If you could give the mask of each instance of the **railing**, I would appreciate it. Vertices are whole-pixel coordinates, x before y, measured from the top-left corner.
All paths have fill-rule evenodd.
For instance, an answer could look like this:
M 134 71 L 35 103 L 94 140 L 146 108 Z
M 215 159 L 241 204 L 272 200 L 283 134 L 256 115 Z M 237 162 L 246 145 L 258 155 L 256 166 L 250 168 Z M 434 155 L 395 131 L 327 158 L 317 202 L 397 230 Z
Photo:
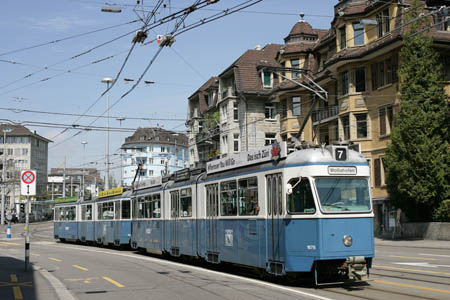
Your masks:
M 337 104 L 333 106 L 330 106 L 322 109 L 316 110 L 312 112 L 312 119 L 313 123 L 316 122 L 333 117 L 338 115 L 339 112 Z
M 218 127 L 208 130 L 205 128 L 203 129 L 205 130 L 196 134 L 196 142 L 198 143 L 209 139 L 212 138 L 212 137 L 220 134 L 220 129 L 220 128 Z

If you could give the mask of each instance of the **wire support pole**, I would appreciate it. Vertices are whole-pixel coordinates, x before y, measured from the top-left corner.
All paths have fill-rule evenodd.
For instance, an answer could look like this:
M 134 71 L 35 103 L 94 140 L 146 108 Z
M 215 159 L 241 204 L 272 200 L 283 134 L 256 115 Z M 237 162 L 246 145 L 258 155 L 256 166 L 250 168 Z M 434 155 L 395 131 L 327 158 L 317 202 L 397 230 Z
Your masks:
M 29 266 L 30 248 L 30 238 L 29 234 L 30 230 L 29 225 L 29 216 L 30 204 L 29 197 L 27 194 L 26 209 L 26 223 L 25 230 L 26 228 L 25 237 L 25 271 L 28 271 Z

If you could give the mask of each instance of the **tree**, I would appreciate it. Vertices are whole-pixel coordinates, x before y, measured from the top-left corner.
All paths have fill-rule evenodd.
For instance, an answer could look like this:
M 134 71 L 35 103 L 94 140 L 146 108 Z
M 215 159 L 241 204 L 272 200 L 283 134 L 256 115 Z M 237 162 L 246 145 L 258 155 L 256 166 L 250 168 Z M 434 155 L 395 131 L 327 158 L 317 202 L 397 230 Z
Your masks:
M 449 106 L 443 85 L 441 67 L 438 54 L 432 47 L 432 39 L 424 34 L 421 29 L 426 26 L 419 16 L 418 1 L 414 1 L 409 13 L 409 20 L 419 18 L 418 22 L 413 22 L 403 37 L 404 43 L 400 53 L 400 64 L 398 73 L 400 80 L 400 111 L 396 116 L 393 130 L 391 136 L 392 142 L 388 146 L 386 154 L 386 181 L 389 194 L 394 206 L 403 210 L 411 221 L 430 221 L 434 212 L 444 200 L 450 198 L 450 152 L 449 139 L 450 129 Z

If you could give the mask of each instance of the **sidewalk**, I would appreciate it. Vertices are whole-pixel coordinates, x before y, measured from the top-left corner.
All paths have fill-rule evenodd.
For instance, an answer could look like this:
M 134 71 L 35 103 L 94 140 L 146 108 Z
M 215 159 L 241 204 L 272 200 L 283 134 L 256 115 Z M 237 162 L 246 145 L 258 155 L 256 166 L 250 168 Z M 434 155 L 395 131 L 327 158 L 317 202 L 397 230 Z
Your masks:
M 450 241 L 438 240 L 426 240 L 420 239 L 413 240 L 401 239 L 391 240 L 385 239 L 375 238 L 375 247 L 380 246 L 403 247 L 424 248 L 437 249 L 441 249 L 450 250 Z

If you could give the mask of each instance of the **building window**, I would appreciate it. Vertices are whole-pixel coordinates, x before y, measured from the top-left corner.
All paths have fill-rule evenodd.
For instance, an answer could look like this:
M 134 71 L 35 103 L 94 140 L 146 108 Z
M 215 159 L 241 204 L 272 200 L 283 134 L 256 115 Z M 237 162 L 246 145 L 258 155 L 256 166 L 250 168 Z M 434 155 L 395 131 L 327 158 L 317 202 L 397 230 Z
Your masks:
M 355 91 L 358 92 L 362 92 L 366 91 L 366 75 L 365 68 L 363 67 L 361 68 L 359 68 L 355 69 Z
M 22 151 L 22 155 L 28 155 L 28 149 L 27 148 L 23 148 Z
M 286 66 L 286 62 L 284 61 L 280 63 L 282 68 L 281 73 L 282 80 L 286 79 L 284 78 L 286 75 L 286 73 L 284 69 Z
M 223 136 L 222 137 L 222 142 L 223 148 L 226 150 L 223 152 L 228 152 L 228 137 L 229 136 L 225 135 Z
M 367 138 L 368 134 L 368 129 L 367 124 L 368 126 L 367 118 L 367 114 L 363 113 L 365 114 L 357 114 L 355 115 L 356 119 L 357 136 L 358 140 L 360 138 Z
M 234 134 L 233 148 L 235 152 L 241 151 L 239 149 L 239 134 Z
M 358 22 L 359 23 L 353 23 L 354 41 L 354 45 L 363 45 L 364 43 L 364 26 Z
M 384 32 L 385 34 L 389 32 L 390 32 L 390 22 L 389 9 L 385 9 L 383 12 L 383 18 L 384 28 Z
M 349 92 L 349 80 L 348 71 L 346 71 L 341 73 L 341 95 L 347 95 Z
M 387 106 L 379 109 L 379 120 L 380 132 L 380 136 L 384 136 L 390 134 L 391 132 L 392 127 L 393 123 L 393 107 L 391 106 Z
M 381 87 L 385 85 L 385 73 L 384 62 L 380 62 L 379 64 L 378 62 L 379 76 L 378 74 L 379 79 L 379 83 Z
M 300 64 L 299 59 L 293 59 L 289 62 L 291 62 L 291 68 L 296 69 L 300 69 Z M 292 78 L 294 79 L 299 78 L 300 73 L 298 72 L 292 72 Z
M 449 27 L 450 21 L 445 14 L 438 12 L 437 15 L 436 24 L 437 30 L 442 31 L 450 31 L 450 25 Z
M 374 185 L 377 187 L 381 186 L 381 161 L 378 157 L 377 159 L 374 159 Z
M 341 118 L 342 126 L 343 128 L 344 140 L 350 140 L 350 130 L 349 117 L 348 115 Z
M 340 50 L 345 49 L 346 47 L 346 30 L 345 26 L 344 26 L 339 29 L 340 43 Z
M 266 103 L 265 106 L 265 118 L 269 120 L 274 120 L 275 118 L 275 104 L 273 103 Z
M 296 97 L 292 97 L 292 112 L 293 116 L 300 116 L 301 114 L 301 97 L 297 96 Z
M 266 147 L 267 145 L 271 145 L 276 142 L 276 133 L 266 133 L 265 136 L 265 143 Z
M 272 87 L 272 73 L 268 72 L 262 72 L 261 76 L 262 76 L 263 87 Z
M 287 118 L 287 100 L 285 99 L 283 100 L 281 100 L 282 109 L 281 110 L 281 114 L 282 118 Z
M 234 121 L 238 121 L 239 119 L 238 103 L 236 102 L 234 102 L 233 105 L 233 117 Z
M 9 148 L 7 150 L 7 155 L 12 156 L 13 154 L 13 149 Z

